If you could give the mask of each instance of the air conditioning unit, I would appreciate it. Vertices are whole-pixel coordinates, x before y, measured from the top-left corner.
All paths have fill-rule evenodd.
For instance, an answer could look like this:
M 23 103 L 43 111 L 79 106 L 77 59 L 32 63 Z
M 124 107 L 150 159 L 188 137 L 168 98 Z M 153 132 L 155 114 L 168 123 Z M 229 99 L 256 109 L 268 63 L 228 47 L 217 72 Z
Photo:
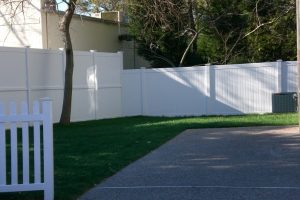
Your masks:
M 272 96 L 272 112 L 275 113 L 281 113 L 296 112 L 298 111 L 297 94 L 296 92 L 288 92 L 284 93 L 273 93 Z

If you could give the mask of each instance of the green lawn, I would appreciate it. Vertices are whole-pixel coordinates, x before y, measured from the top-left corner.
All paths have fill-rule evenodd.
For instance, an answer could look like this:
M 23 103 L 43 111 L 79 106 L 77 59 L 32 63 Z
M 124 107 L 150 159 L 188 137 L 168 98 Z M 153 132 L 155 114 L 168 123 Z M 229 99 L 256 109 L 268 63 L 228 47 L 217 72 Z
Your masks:
M 297 114 L 271 114 L 269 115 L 258 115 L 215 117 L 174 118 L 142 117 L 123 118 L 74 123 L 69 126 L 54 125 L 55 172 L 55 199 L 64 200 L 75 199 L 86 191 L 106 178 L 112 175 L 133 161 L 143 156 L 175 136 L 186 129 L 201 128 L 233 127 L 254 126 L 262 126 L 293 125 L 297 124 Z M 0 200 L 20 199 L 27 200 L 42 199 L 42 192 L 31 192 L 29 193 L 22 193 L 0 194 Z

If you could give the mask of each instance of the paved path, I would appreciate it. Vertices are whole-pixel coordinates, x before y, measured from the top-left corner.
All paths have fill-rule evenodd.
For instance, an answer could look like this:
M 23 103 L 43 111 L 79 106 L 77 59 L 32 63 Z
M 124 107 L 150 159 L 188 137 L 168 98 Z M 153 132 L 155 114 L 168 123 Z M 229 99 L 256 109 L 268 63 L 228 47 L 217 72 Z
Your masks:
M 83 195 L 79 200 L 300 200 L 300 137 L 297 133 L 298 129 L 294 127 L 258 127 L 254 128 L 209 129 L 188 130 L 146 156 L 132 164 Z

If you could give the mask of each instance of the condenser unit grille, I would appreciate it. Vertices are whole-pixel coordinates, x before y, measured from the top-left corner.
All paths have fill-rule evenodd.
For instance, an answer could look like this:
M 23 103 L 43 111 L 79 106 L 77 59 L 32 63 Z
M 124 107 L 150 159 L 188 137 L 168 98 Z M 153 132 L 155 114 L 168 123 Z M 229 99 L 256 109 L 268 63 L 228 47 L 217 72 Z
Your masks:
M 293 92 L 289 92 L 285 93 L 276 93 L 272 94 L 272 112 L 275 113 L 284 113 L 293 112 L 297 112 L 297 93 Z

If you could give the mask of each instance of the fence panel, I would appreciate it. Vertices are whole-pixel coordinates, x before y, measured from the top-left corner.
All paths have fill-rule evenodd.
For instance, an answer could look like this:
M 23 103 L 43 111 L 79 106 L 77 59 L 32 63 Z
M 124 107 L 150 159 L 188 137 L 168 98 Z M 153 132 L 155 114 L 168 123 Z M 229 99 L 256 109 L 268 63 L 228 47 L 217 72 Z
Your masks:
M 284 62 L 280 61 L 268 63 L 259 63 L 238 65 L 216 66 L 204 66 L 200 67 L 129 70 L 122 71 L 122 53 L 75 52 L 74 57 L 75 65 L 73 82 L 74 80 L 72 111 L 72 121 L 82 121 L 86 120 L 139 115 L 164 116 L 207 115 L 220 114 L 235 114 L 271 112 L 271 94 L 275 92 L 295 92 L 297 88 L 297 75 L 296 62 Z M 54 121 L 58 123 L 61 112 L 63 97 L 63 93 L 65 56 L 63 51 L 33 49 L 27 48 L 14 48 L 0 47 L 0 100 L 5 103 L 13 100 L 30 102 L 29 107 L 35 99 L 47 96 L 53 99 Z
M 122 91 L 121 74 L 123 66 L 123 52 L 118 52 L 117 54 L 107 53 L 95 53 L 96 77 L 97 78 L 96 85 L 96 89 L 97 93 L 95 98 L 96 100 L 96 115 L 97 119 L 109 118 L 118 117 L 122 116 Z
M 286 80 L 287 84 L 287 92 L 296 92 L 298 87 L 297 84 L 298 73 L 297 72 L 297 62 L 286 62 L 287 72 Z
M 257 113 L 268 113 L 272 112 L 272 93 L 291 91 L 289 92 L 295 92 L 297 88 L 297 70 L 294 62 L 283 62 L 279 60 L 278 62 L 255 63 L 232 65 L 226 65 L 168 69 L 157 69 L 125 70 L 123 73 L 123 111 L 125 116 L 140 115 L 161 116 L 165 116 L 222 115 Z
M 44 200 L 54 200 L 53 152 L 52 103 L 49 99 L 44 99 L 42 103 L 42 112 L 39 112 L 39 103 L 35 102 L 33 106 L 33 114 L 29 114 L 28 109 L 28 103 L 22 103 L 21 108 L 21 113 L 18 115 L 16 103 L 10 103 L 9 116 L 5 112 L 4 107 L 0 102 L 0 147 L 1 151 L 0 156 L 0 192 L 12 192 L 31 191 L 44 190 Z M 43 158 L 43 176 L 44 174 L 43 183 L 41 180 L 41 151 L 44 153 Z M 30 156 L 30 149 L 32 147 L 34 152 L 33 165 L 31 167 Z M 29 125 L 34 123 L 33 134 L 29 133 Z M 41 141 L 40 125 L 43 127 L 43 141 Z M 6 168 L 9 158 L 11 161 L 11 169 Z M 22 162 L 18 164 L 18 156 L 22 156 Z M 18 141 L 18 135 L 20 135 L 23 141 Z M 33 145 L 30 141 L 29 137 L 33 137 Z M 6 150 L 10 145 L 10 154 Z M 17 129 L 17 125 L 21 125 L 21 129 Z M 6 136 L 11 139 L 8 141 L 6 140 Z M 30 176 L 34 176 L 33 180 L 31 180 Z M 33 172 L 30 170 L 33 166 Z M 9 182 L 5 181 L 10 178 Z M 8 127 L 7 131 L 4 127 Z M 22 173 L 22 177 L 18 176 Z
M 143 115 L 143 108 L 142 91 L 143 85 L 141 81 L 142 81 L 142 77 L 141 73 L 143 73 L 143 69 L 141 70 L 124 70 L 122 74 L 122 87 L 123 85 L 122 92 L 122 98 L 123 116 L 134 116 Z
M 72 115 L 72 121 L 83 121 L 88 120 L 95 119 L 95 98 L 94 100 L 95 92 L 95 87 L 94 83 L 95 79 L 94 70 L 95 67 L 93 61 L 93 56 L 91 52 L 82 52 L 76 51 L 78 52 L 74 52 L 74 61 L 75 67 L 74 65 L 73 86 L 73 92 Z
M 192 67 L 190 68 L 167 69 L 149 70 L 145 70 L 144 79 L 144 83 L 143 87 L 144 93 L 143 97 L 144 105 L 144 115 L 157 116 L 163 115 L 168 116 L 206 115 L 206 77 L 205 73 L 206 71 L 205 67 Z
M 1 60 L 0 67 L 0 100 L 5 103 L 12 101 L 28 101 L 30 108 L 33 100 L 47 96 L 53 99 L 54 121 L 58 123 L 62 109 L 64 82 L 65 56 L 64 51 L 26 48 L 14 48 L 0 47 L 0 56 Z M 121 105 L 122 99 L 121 74 L 123 63 L 122 53 L 106 53 L 90 52 L 74 51 L 74 66 L 72 112 L 71 121 L 82 121 L 102 118 L 119 117 L 123 114 Z
M 256 113 L 264 113 L 272 111 L 271 98 L 272 93 L 276 92 L 277 84 L 276 68 L 274 67 L 272 63 L 263 63 L 265 64 L 238 65 L 216 66 L 215 68 L 215 75 L 214 80 L 215 84 L 215 88 L 210 90 L 215 90 L 215 97 L 210 100 L 210 114 L 233 114 Z
M 12 100 L 17 99 L 20 101 L 27 101 L 26 89 L 27 91 L 26 84 L 26 77 L 25 52 L 25 48 L 18 48 L 0 47 L 0 61 L 1 59 L 0 66 L 0 95 L 1 93 L 0 99 L 3 103 L 7 103 Z

